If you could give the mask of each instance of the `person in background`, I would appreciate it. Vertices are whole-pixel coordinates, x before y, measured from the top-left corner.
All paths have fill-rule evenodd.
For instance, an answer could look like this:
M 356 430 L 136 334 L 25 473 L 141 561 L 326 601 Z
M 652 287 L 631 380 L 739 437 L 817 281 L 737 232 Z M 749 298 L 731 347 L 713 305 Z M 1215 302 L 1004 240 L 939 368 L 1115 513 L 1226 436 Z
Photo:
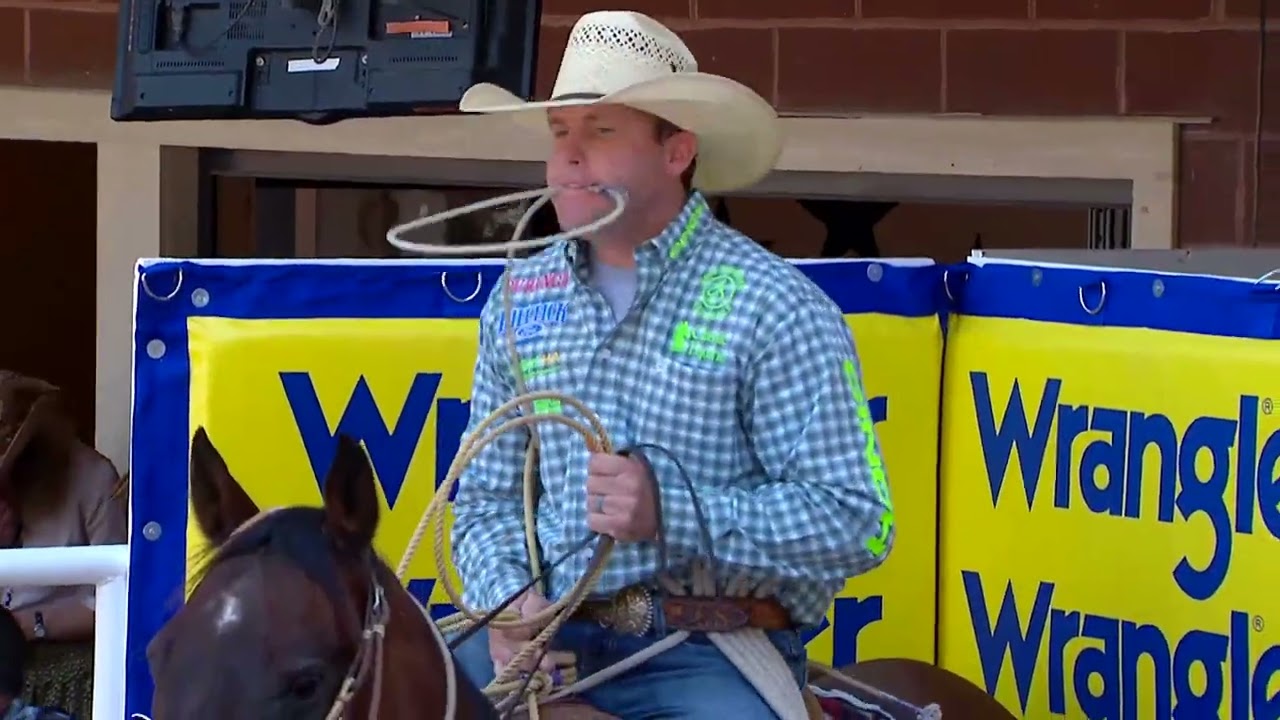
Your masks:
M 123 482 L 111 462 L 78 439 L 70 421 L 58 403 L 58 389 L 43 381 L 0 369 L 0 547 L 21 548 L 123 544 L 127 542 L 127 508 Z M 0 585 L 0 603 L 17 623 L 27 645 L 26 701 L 39 705 L 62 707 L 76 716 L 89 718 L 91 710 L 95 587 L 89 586 L 10 587 Z
M 0 608 L 0 720 L 75 720 L 71 716 L 57 709 L 40 707 L 28 704 L 20 697 L 24 688 L 26 657 L 26 640 L 17 621 L 9 611 Z

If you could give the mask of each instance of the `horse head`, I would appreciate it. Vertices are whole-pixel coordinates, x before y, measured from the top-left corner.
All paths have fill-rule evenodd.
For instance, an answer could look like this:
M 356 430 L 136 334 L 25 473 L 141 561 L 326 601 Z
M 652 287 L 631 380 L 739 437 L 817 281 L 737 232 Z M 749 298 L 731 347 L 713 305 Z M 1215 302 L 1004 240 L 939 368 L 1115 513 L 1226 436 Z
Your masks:
M 326 718 L 336 706 L 340 717 L 491 717 L 492 707 L 455 667 L 438 631 L 373 548 L 380 507 L 373 470 L 360 443 L 344 436 L 338 439 L 335 457 L 323 484 L 323 507 L 294 507 L 262 512 L 227 468 L 226 462 L 201 427 L 191 443 L 190 496 L 197 525 L 213 547 L 199 569 L 191 596 L 150 643 L 147 654 L 155 684 L 152 715 L 156 720 L 222 718 Z

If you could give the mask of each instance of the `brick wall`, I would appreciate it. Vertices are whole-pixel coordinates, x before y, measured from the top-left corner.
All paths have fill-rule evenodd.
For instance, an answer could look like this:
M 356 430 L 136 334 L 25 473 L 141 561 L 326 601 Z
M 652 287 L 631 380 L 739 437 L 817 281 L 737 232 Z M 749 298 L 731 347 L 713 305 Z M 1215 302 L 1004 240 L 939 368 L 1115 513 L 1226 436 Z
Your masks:
M 784 111 L 963 113 L 1065 115 L 1170 115 L 1211 118 L 1214 122 L 1185 129 L 1181 145 L 1180 240 L 1185 245 L 1235 245 L 1252 243 L 1254 129 L 1257 110 L 1256 85 L 1259 61 L 1258 0 L 650 0 L 628 3 L 587 0 L 544 0 L 544 49 L 540 78 L 543 92 L 548 90 L 558 56 L 577 13 L 625 4 L 661 17 L 685 36 L 704 70 L 730 75 L 762 93 Z M 1267 90 L 1260 181 L 1260 239 L 1280 246 L 1280 0 L 1270 0 Z
M 762 93 L 784 111 L 960 112 L 1061 115 L 1171 115 L 1212 118 L 1211 123 L 1185 129 L 1181 149 L 1180 235 L 1183 245 L 1239 245 L 1253 242 L 1255 92 L 1259 60 L 1257 17 L 1261 0 L 640 0 L 544 0 L 543 50 L 539 78 L 543 94 L 549 87 L 570 26 L 578 14 L 592 9 L 630 7 L 660 17 L 685 36 L 706 70 L 731 75 Z M 109 88 L 116 16 L 111 0 L 0 0 L 0 81 Z M 1280 246 L 1280 0 L 1270 0 L 1271 26 L 1259 190 L 1261 241 Z

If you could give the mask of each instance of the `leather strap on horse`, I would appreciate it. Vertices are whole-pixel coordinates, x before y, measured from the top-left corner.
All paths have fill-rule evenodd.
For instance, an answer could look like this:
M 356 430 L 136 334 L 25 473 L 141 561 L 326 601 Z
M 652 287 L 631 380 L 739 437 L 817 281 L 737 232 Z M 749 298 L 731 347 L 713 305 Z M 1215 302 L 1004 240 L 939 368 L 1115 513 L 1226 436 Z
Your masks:
M 325 720 L 339 720 L 345 716 L 346 708 L 367 679 L 370 671 L 374 674 L 368 718 L 377 718 L 380 706 L 386 630 L 389 618 L 389 606 L 386 600 L 385 591 L 371 571 L 370 588 L 363 621 L 361 642 L 335 699 Z

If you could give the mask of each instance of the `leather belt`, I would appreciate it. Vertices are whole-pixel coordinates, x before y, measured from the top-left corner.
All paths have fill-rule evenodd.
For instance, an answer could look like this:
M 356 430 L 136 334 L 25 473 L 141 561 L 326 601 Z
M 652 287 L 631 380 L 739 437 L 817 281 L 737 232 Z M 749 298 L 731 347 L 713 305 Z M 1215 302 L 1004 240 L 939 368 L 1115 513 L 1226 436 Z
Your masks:
M 794 625 L 787 610 L 773 598 L 659 596 L 644 586 L 630 586 L 609 599 L 583 602 L 574 618 L 595 622 L 622 634 L 644 635 L 653 627 L 655 607 L 660 607 L 665 624 L 669 629 L 693 632 L 728 632 L 746 627 L 770 631 L 792 629 Z

